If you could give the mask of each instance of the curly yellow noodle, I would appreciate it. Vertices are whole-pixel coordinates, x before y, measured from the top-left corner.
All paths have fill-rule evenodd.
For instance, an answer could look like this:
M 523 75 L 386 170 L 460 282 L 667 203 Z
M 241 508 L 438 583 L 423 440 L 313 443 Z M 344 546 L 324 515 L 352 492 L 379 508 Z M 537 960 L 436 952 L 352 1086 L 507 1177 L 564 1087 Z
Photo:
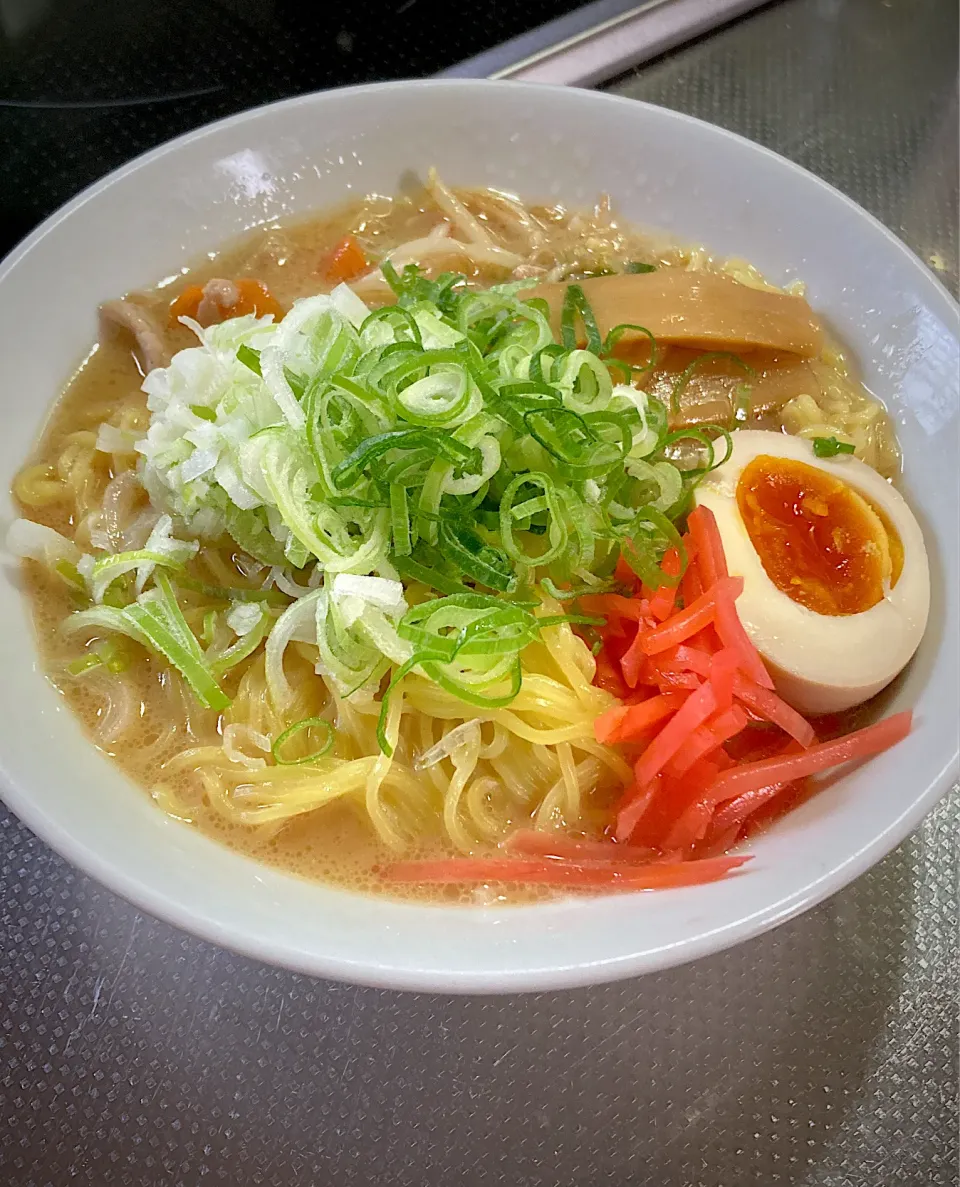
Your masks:
M 404 847 L 405 836 L 396 826 L 385 808 L 380 796 L 381 789 L 393 766 L 399 742 L 399 733 L 403 707 L 402 689 L 391 700 L 385 727 L 385 734 L 390 746 L 390 754 L 378 753 L 365 785 L 365 806 L 374 828 L 382 840 L 393 848 L 399 850 Z
M 559 743 L 556 749 L 562 776 L 561 782 L 565 792 L 564 816 L 567 820 L 577 820 L 580 816 L 580 798 L 581 790 L 571 747 L 569 743 Z
M 165 814 L 188 824 L 195 824 L 195 816 L 185 807 L 181 797 L 175 790 L 163 782 L 155 783 L 151 791 L 152 799 Z
M 435 719 L 427 714 L 417 714 L 417 727 L 419 746 L 419 752 L 423 754 L 432 748 L 438 740 L 435 735 Z M 441 763 L 435 763 L 424 768 L 423 775 L 428 778 L 442 795 L 445 790 L 448 780 Z
M 474 771 L 479 757 L 480 743 L 479 727 L 471 729 L 469 739 L 455 750 L 451 758 L 454 769 L 453 775 L 449 782 L 444 796 L 443 819 L 447 834 L 457 849 L 463 852 L 470 852 L 476 843 L 476 837 L 469 831 L 461 817 L 460 809 L 462 796 L 467 783 Z
M 482 745 L 481 750 L 481 757 L 485 759 L 492 759 L 502 754 L 509 743 L 509 735 L 503 727 L 496 723 L 492 723 L 492 736 L 490 742 Z
M 475 829 L 486 842 L 494 843 L 500 840 L 515 822 L 513 813 L 516 808 L 515 802 L 501 782 L 491 775 L 485 775 L 474 779 L 467 788 L 465 794 L 467 809 Z
M 77 516 L 83 518 L 99 507 L 109 475 L 107 471 L 105 456 L 97 453 L 95 446 L 95 435 L 89 432 L 74 433 L 59 456 L 57 463 L 57 473 L 74 498 Z
M 57 467 L 48 463 L 39 463 L 23 468 L 16 476 L 12 485 L 12 492 L 17 500 L 31 508 L 41 508 L 58 502 L 68 497 L 71 493 L 63 482 L 57 475 Z
M 225 560 L 218 548 L 208 548 L 201 551 L 200 558 L 216 584 L 229 586 L 235 584 L 236 578 L 236 569 Z

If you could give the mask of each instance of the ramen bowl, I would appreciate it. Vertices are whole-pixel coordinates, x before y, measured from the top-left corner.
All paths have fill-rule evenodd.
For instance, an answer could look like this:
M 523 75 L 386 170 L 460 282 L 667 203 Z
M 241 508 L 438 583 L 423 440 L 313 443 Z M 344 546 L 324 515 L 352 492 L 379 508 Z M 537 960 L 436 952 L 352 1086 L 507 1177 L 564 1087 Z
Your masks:
M 250 956 L 318 976 L 401 989 L 461 992 L 539 990 L 621 978 L 675 965 L 741 942 L 809 908 L 857 877 L 906 837 L 956 778 L 958 720 L 958 366 L 957 307 L 920 261 L 870 216 L 814 176 L 736 135 L 664 109 L 585 91 L 470 81 L 427 81 L 377 85 L 311 95 L 248 112 L 177 139 L 109 175 L 45 222 L 0 267 L 0 355 L 3 365 L 0 477 L 5 490 L 33 444 L 51 405 L 95 338 L 97 303 L 162 278 L 255 225 L 301 216 L 369 192 L 394 193 L 407 175 L 436 167 L 453 186 L 493 186 L 534 201 L 584 207 L 606 191 L 627 220 L 723 255 L 747 258 L 777 285 L 803 279 L 811 303 L 849 345 L 868 385 L 892 414 L 904 455 L 903 489 L 925 532 L 933 586 L 930 626 L 914 661 L 886 697 L 885 709 L 914 708 L 914 732 L 895 748 L 838 778 L 751 843 L 752 862 L 734 876 L 708 887 L 554 900 L 514 906 L 442 906 L 369 897 L 297 878 L 247 859 L 166 815 L 91 743 L 40 669 L 33 630 L 14 564 L 6 562 L 0 582 L 4 667 L 0 690 L 0 779 L 5 802 L 31 829 L 86 873 L 160 919 Z M 5 521 L 16 514 L 7 495 Z

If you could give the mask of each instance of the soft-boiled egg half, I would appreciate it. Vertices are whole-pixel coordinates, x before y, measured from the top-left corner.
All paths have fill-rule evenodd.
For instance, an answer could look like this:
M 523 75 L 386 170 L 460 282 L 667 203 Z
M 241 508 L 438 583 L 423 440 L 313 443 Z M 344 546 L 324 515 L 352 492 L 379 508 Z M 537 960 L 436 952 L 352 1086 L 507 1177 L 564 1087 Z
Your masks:
M 922 533 L 903 497 L 873 469 L 848 454 L 828 459 L 816 457 L 810 441 L 769 431 L 741 430 L 734 433 L 730 459 L 706 476 L 696 491 L 696 502 L 714 512 L 731 574 L 744 577 L 744 590 L 736 605 L 745 629 L 767 664 L 780 695 L 800 711 L 814 714 L 840 711 L 867 700 L 894 679 L 914 654 L 926 627 L 929 605 L 929 569 Z

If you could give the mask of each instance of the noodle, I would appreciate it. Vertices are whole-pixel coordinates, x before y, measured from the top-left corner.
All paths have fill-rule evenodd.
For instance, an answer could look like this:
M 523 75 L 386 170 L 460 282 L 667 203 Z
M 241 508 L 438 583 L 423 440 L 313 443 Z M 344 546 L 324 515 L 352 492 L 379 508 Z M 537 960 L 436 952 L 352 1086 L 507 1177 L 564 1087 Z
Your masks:
M 96 738 L 99 744 L 106 746 L 116 742 L 131 729 L 135 722 L 135 692 L 125 680 L 112 680 L 106 694 L 106 701 L 101 718 L 96 730 Z

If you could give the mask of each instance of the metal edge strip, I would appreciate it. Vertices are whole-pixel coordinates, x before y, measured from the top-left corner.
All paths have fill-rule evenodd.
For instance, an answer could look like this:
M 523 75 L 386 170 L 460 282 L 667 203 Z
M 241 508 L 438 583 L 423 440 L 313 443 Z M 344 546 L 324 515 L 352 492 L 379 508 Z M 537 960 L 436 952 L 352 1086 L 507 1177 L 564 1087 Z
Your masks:
M 438 72 L 434 77 L 445 78 L 484 78 L 505 76 L 503 72 L 535 58 L 543 52 L 573 41 L 581 35 L 590 33 L 623 14 L 636 12 L 639 0 L 593 0 L 573 11 L 499 44 L 490 49 Z
M 565 17 L 452 68 L 440 76 L 485 77 L 584 87 L 594 86 L 765 4 L 769 0 L 648 0 L 623 12 L 618 5 L 592 4 L 570 16 L 590 16 L 594 22 L 588 27 L 572 27 Z M 526 57 L 515 56 L 526 51 Z

